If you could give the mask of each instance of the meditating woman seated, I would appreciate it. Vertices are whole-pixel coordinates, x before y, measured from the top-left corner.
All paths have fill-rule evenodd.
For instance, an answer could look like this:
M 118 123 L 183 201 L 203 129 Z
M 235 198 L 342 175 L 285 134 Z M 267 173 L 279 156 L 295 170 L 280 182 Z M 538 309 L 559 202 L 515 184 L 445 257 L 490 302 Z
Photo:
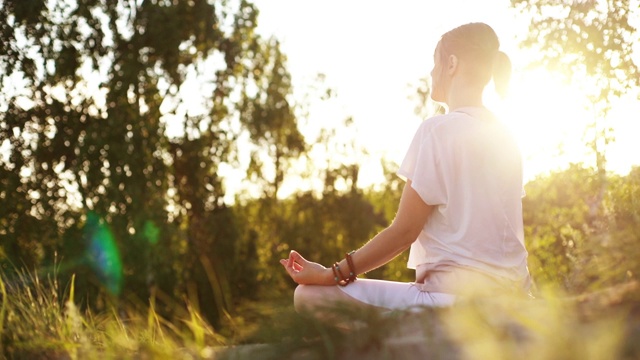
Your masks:
M 446 105 L 449 113 L 426 119 L 418 128 L 397 174 L 406 180 L 396 216 L 392 224 L 361 247 L 330 267 L 307 260 L 294 250 L 281 263 L 294 281 L 299 284 L 294 293 L 294 303 L 297 311 L 309 311 L 338 302 L 346 302 L 359 306 L 371 306 L 382 309 L 400 309 L 416 306 L 449 306 L 462 296 L 481 293 L 486 296 L 503 292 L 528 292 L 530 284 L 523 230 L 522 207 L 523 186 L 521 153 L 510 132 L 483 104 L 483 91 L 492 78 L 499 93 L 505 92 L 511 73 L 511 62 L 505 53 L 499 50 L 499 41 L 493 29 L 484 23 L 471 23 L 456 28 L 444 34 L 435 48 L 431 98 Z M 407 283 L 368 279 L 357 279 L 357 275 L 384 265 L 409 247 L 410 251 L 408 267 L 416 270 L 415 282 Z

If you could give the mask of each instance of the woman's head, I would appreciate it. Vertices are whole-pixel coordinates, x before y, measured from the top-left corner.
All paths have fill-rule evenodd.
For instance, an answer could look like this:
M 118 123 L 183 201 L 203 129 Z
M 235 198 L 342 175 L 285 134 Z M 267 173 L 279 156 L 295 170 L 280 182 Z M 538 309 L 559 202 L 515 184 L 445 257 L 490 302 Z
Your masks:
M 433 86 L 432 98 L 437 101 L 444 101 L 451 80 L 446 76 L 451 68 L 460 68 L 470 85 L 483 89 L 493 77 L 497 92 L 501 95 L 505 96 L 511 74 L 511 63 L 507 55 L 499 49 L 500 44 L 495 32 L 489 25 L 482 23 L 469 23 L 449 31 L 442 36 L 436 48 L 434 59 L 435 64 L 432 73 Z

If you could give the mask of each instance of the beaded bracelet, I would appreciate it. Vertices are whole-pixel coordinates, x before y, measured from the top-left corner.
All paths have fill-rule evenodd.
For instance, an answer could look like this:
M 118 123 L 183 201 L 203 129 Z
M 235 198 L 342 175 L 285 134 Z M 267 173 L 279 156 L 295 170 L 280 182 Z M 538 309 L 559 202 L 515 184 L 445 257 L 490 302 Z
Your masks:
M 357 279 L 357 275 L 354 264 L 353 265 L 352 254 L 356 252 L 354 250 L 346 254 L 346 258 L 347 264 L 349 268 L 349 275 L 346 279 L 344 275 L 343 275 L 338 262 L 334 263 L 332 266 L 332 271 L 334 275 L 334 279 L 339 286 L 345 286 L 353 282 Z
M 340 270 L 339 264 L 337 262 L 332 265 L 332 270 L 334 274 L 334 279 L 338 285 L 343 286 L 345 286 L 349 284 L 349 283 L 348 279 L 345 279 Z
M 334 279 L 338 285 L 339 283 L 340 285 L 341 280 L 338 275 L 335 264 L 332 265 L 332 270 L 334 275 Z

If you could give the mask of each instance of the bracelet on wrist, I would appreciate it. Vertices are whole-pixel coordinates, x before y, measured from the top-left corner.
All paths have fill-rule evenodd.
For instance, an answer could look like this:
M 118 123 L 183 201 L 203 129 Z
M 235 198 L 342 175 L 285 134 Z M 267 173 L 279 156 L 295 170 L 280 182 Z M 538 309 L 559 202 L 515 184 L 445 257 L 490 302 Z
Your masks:
M 334 279 L 338 285 L 343 286 L 345 286 L 349 284 L 348 278 L 345 278 L 340 269 L 338 262 L 337 262 L 332 265 L 332 270 L 334 274 Z
M 332 270 L 336 284 L 341 286 L 345 286 L 357 280 L 357 273 L 353 261 L 352 256 L 355 252 L 355 250 L 345 254 L 346 261 L 349 269 L 348 277 L 344 276 L 341 270 L 338 262 L 335 262 L 332 266 Z

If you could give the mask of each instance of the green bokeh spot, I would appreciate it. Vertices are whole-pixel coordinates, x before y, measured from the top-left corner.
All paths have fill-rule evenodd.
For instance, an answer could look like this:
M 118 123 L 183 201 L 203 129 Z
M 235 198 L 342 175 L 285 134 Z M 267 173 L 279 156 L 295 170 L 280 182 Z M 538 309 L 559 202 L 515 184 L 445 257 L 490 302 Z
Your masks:
M 147 240 L 148 242 L 152 244 L 156 244 L 158 242 L 160 231 L 158 227 L 151 221 L 147 220 L 144 224 L 143 231 L 143 235 Z

